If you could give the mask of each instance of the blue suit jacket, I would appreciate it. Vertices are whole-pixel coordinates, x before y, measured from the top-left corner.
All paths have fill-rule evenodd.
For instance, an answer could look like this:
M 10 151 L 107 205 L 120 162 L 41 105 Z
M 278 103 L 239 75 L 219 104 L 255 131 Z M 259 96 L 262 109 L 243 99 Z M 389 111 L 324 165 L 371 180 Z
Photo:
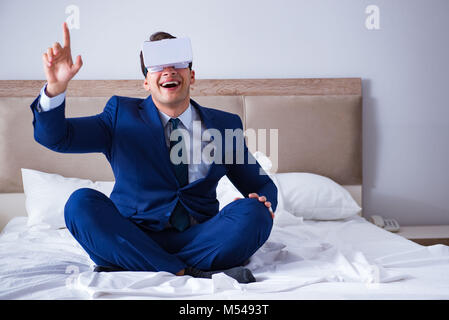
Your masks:
M 174 207 L 179 199 L 193 217 L 200 223 L 205 221 L 218 213 L 219 205 L 216 196 L 216 187 L 220 178 L 227 174 L 230 180 L 246 198 L 251 191 L 266 196 L 275 211 L 277 204 L 277 188 L 268 176 L 259 174 L 260 167 L 258 163 L 248 164 L 247 157 L 252 157 L 245 144 L 244 148 L 245 164 L 225 164 L 223 151 L 223 164 L 213 163 L 206 176 L 183 187 L 179 186 L 165 141 L 164 130 L 156 107 L 151 97 L 144 99 L 114 96 L 109 99 L 102 113 L 94 116 L 75 118 L 65 118 L 65 101 L 61 106 L 46 112 L 38 112 L 36 108 L 39 102 L 40 96 L 30 105 L 34 115 L 33 122 L 35 140 L 51 150 L 66 153 L 78 153 L 99 152 L 104 154 L 112 167 L 115 178 L 115 185 L 110 197 L 122 215 L 130 218 L 148 228 L 157 231 L 164 228 Z M 222 135 L 224 144 L 225 129 L 243 129 L 239 115 L 203 107 L 191 99 L 191 105 L 198 110 L 202 121 L 208 129 L 218 129 Z

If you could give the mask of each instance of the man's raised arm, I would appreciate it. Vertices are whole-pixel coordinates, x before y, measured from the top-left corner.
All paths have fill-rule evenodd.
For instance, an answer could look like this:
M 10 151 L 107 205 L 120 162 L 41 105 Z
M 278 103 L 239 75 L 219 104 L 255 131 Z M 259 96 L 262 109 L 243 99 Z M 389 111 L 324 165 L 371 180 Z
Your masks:
M 95 116 L 67 119 L 65 117 L 65 93 L 69 82 L 79 71 L 83 63 L 80 55 L 77 56 L 75 64 L 72 60 L 70 41 L 70 35 L 67 23 L 63 22 L 63 47 L 57 41 L 42 55 L 44 70 L 47 82 L 42 89 L 40 94 L 30 106 L 33 113 L 34 136 L 36 141 L 50 149 L 59 152 L 75 153 L 94 152 L 108 152 L 111 144 L 113 125 L 115 121 L 115 112 L 117 105 L 117 97 L 112 97 L 108 102 L 103 112 Z

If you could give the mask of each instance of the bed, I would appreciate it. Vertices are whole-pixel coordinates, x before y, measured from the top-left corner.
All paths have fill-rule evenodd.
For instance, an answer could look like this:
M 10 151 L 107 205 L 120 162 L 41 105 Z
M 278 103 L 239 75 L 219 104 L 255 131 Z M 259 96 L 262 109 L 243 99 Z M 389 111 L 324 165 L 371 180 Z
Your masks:
M 0 235 L 0 299 L 189 299 L 193 300 L 240 299 L 449 299 L 449 247 L 444 245 L 422 246 L 378 227 L 367 221 L 362 209 L 362 83 L 360 78 L 326 78 L 322 79 L 256 79 L 198 80 L 191 90 L 192 98 L 202 105 L 232 112 L 240 116 L 245 128 L 265 133 L 265 142 L 250 147 L 251 152 L 270 175 L 280 191 L 273 229 L 269 239 L 254 255 L 247 266 L 252 270 L 258 282 L 242 285 L 222 273 L 214 275 L 212 279 L 197 279 L 187 276 L 177 277 L 165 272 L 127 272 L 93 273 L 93 263 L 63 225 L 61 208 L 71 190 L 86 186 L 98 189 L 106 194 L 112 189 L 114 177 L 106 160 L 102 154 L 60 154 L 47 150 L 34 141 L 29 106 L 43 85 L 43 81 L 0 81 L 0 227 L 4 227 Z M 146 97 L 139 80 L 75 80 L 69 85 L 66 116 L 73 117 L 91 115 L 100 112 L 111 95 Z M 216 189 L 221 208 L 239 193 L 225 177 Z M 276 134 L 270 135 L 270 129 L 277 129 Z

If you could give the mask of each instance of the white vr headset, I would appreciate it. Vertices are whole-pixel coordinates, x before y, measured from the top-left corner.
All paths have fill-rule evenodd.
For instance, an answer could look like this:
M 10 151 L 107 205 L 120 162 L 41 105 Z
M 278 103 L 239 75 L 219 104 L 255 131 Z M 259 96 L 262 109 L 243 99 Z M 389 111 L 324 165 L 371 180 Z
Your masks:
M 162 71 L 165 67 L 171 66 L 175 68 L 187 68 L 193 59 L 191 43 L 189 38 L 175 38 L 173 39 L 165 39 L 157 41 L 145 41 L 142 46 L 144 65 L 150 73 Z

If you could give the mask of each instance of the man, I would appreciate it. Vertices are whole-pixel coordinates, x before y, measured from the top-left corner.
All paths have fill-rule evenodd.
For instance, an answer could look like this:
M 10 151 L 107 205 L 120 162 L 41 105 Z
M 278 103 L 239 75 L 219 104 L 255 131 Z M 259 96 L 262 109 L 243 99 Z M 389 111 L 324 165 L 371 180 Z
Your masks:
M 243 143 L 246 163 L 225 163 L 173 163 L 169 154 L 174 144 L 169 134 L 174 130 L 183 129 L 192 132 L 193 121 L 200 121 L 202 130 L 214 129 L 225 136 L 225 129 L 242 129 L 242 122 L 237 115 L 203 107 L 190 99 L 190 85 L 195 82 L 195 74 L 190 65 L 183 67 L 166 66 L 160 71 L 147 70 L 141 57 L 142 70 L 145 76 L 144 87 L 151 94 L 145 99 L 112 96 L 101 113 L 95 116 L 65 119 L 65 92 L 69 82 L 82 66 L 81 55 L 72 63 L 69 29 L 63 23 L 64 46 L 56 43 L 42 55 L 47 82 L 37 99 L 32 103 L 34 134 L 36 141 L 54 151 L 72 153 L 102 152 L 111 164 L 115 177 L 115 186 L 109 198 L 96 190 L 85 188 L 76 190 L 67 201 L 64 214 L 68 229 L 97 265 L 94 271 L 166 271 L 180 276 L 185 275 L 210 279 L 213 273 L 223 272 L 242 283 L 254 282 L 255 278 L 243 265 L 267 239 L 271 231 L 273 212 L 277 205 L 277 189 L 269 176 L 260 173 L 259 163 L 247 161 L 251 156 Z M 225 173 L 246 199 L 237 199 L 219 211 L 216 196 L 216 184 Z M 158 41 L 175 37 L 165 33 L 155 33 L 149 41 Z M 231 147 L 236 150 L 237 142 Z M 178 143 L 185 143 L 181 137 Z

